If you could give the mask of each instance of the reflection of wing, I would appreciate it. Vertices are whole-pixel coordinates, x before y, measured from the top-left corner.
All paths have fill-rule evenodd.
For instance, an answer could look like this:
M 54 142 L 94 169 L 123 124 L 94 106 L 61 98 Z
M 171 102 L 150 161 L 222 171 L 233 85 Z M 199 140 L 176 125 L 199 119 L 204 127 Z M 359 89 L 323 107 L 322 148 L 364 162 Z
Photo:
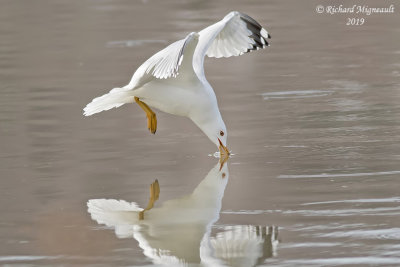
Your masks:
M 92 219 L 96 221 L 100 224 L 104 224 L 109 227 L 115 227 L 115 232 L 118 237 L 123 238 L 128 237 L 132 237 L 133 225 L 138 222 L 138 213 L 143 210 L 134 202 L 130 203 L 123 200 L 107 199 L 92 199 L 87 202 L 88 211 L 91 215 Z
M 188 263 L 199 262 L 198 255 L 199 242 L 195 242 L 202 237 L 199 237 L 189 229 L 185 230 L 185 225 L 181 225 L 181 231 L 178 231 L 177 227 L 172 229 L 164 229 L 166 228 L 158 229 L 151 229 L 147 226 L 142 225 L 134 229 L 133 236 L 138 242 L 140 248 L 143 249 L 143 254 L 152 260 L 154 264 L 178 267 L 188 265 Z M 154 233 L 153 230 L 156 230 L 157 233 Z M 164 233 L 162 234 L 162 229 L 164 230 Z
M 278 232 L 276 227 L 270 227 L 246 225 L 239 225 L 231 227 L 227 227 L 224 232 L 218 233 L 216 237 L 210 238 L 210 243 L 214 251 L 215 257 L 220 259 L 230 266 L 255 266 L 262 263 L 267 258 L 275 255 L 278 242 Z

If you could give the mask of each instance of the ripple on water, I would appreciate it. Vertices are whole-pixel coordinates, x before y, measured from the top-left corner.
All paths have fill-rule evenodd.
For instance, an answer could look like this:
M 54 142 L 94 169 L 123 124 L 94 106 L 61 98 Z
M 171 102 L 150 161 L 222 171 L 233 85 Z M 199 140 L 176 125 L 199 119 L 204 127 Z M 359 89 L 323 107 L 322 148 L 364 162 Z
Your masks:
M 263 93 L 262 95 L 264 100 L 275 99 L 286 99 L 305 98 L 316 97 L 327 96 L 333 93 L 335 91 L 323 90 L 298 90 L 294 91 L 283 91 L 271 92 Z
M 303 232 L 305 231 L 309 232 L 310 231 L 332 230 L 347 229 L 352 229 L 356 228 L 359 229 L 368 226 L 367 224 L 361 223 L 346 224 L 338 223 L 328 223 L 330 224 L 312 225 L 307 226 L 301 225 L 297 225 L 292 228 L 292 230 L 297 231 Z
M 314 205 L 327 204 L 346 203 L 391 203 L 400 202 L 400 197 L 394 197 L 390 198 L 386 198 L 370 199 L 362 199 L 342 200 L 332 201 L 314 202 L 300 204 L 303 206 Z
M 356 215 L 359 216 L 384 216 L 400 215 L 400 207 L 381 207 L 379 208 L 368 208 L 346 209 L 334 209 L 302 210 L 241 210 L 237 211 L 229 210 L 222 211 L 221 213 L 225 214 L 248 215 L 254 215 L 269 214 L 278 213 L 286 215 L 297 214 L 304 216 L 327 216 L 325 217 L 352 216 Z
M 398 264 L 400 261 L 400 257 L 387 257 L 374 256 L 370 257 L 340 257 L 334 258 L 306 259 L 286 260 L 282 262 L 275 260 L 269 260 L 265 263 L 272 263 L 276 266 L 286 267 L 298 265 L 305 266 L 331 266 L 354 265 L 362 265 L 360 264 L 371 266 L 371 265 L 392 264 Z
M 338 90 L 342 90 L 346 92 L 351 93 L 361 91 L 367 88 L 367 84 L 359 82 L 360 81 L 350 80 L 328 80 L 327 82 L 330 86 L 331 88 L 329 89 Z
M 400 207 L 382 207 L 380 208 L 368 208 L 346 209 L 334 209 L 312 210 L 287 210 L 282 212 L 282 214 L 299 214 L 305 216 L 324 216 L 328 217 L 347 216 L 356 216 L 354 215 L 361 216 L 383 216 L 400 215 Z
M 282 244 L 280 245 L 280 249 L 289 248 L 313 248 L 326 247 L 341 246 L 344 244 L 340 242 L 305 242 L 303 243 L 290 243 Z
M 21 262 L 32 261 L 45 260 L 49 260 L 58 259 L 62 257 L 60 256 L 43 256 L 25 255 L 10 255 L 8 256 L 0 256 L 0 262 L 10 262 L 8 261 L 15 262 Z
M 330 173 L 312 174 L 292 175 L 280 175 L 276 178 L 296 179 L 297 178 L 323 178 L 344 177 L 354 177 L 371 176 L 392 175 L 396 174 L 400 174 L 400 170 L 396 170 L 392 171 L 373 172 L 359 173 L 334 173 L 328 174 Z
M 220 152 L 218 151 L 216 152 L 215 152 L 212 154 L 208 154 L 209 158 L 210 157 L 218 158 L 219 160 L 220 156 Z M 230 151 L 230 155 L 229 156 L 231 157 L 237 155 L 235 154 Z
M 319 233 L 313 235 L 319 237 L 342 238 L 347 238 L 370 239 L 393 240 L 400 240 L 400 228 L 387 228 L 385 229 L 358 229 L 347 231 L 335 231 L 327 233 Z
M 115 48 L 134 47 L 141 46 L 147 44 L 167 44 L 167 41 L 165 40 L 119 40 L 115 41 L 110 41 L 106 43 L 106 47 L 109 48 Z

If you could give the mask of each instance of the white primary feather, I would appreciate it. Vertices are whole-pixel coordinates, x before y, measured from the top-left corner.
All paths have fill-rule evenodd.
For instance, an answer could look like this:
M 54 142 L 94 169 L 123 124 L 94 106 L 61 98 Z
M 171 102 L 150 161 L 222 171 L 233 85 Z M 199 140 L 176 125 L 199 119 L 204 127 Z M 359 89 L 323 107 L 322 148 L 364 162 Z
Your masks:
M 164 79 L 172 77 L 176 77 L 178 74 L 179 67 L 182 61 L 184 55 L 184 51 L 187 43 L 190 39 L 190 34 L 184 39 L 180 40 L 173 43 L 164 49 L 154 55 L 144 63 L 141 67 L 145 69 L 146 74 L 150 74 L 159 79 Z
M 155 54 L 142 64 L 133 75 L 129 84 L 125 86 L 126 90 L 132 90 L 137 89 L 149 82 L 160 79 L 176 78 L 183 67 L 184 58 L 192 58 L 194 49 L 197 44 L 199 34 L 192 32 L 183 39 L 175 42 Z M 188 68 L 192 68 L 192 64 L 189 65 Z

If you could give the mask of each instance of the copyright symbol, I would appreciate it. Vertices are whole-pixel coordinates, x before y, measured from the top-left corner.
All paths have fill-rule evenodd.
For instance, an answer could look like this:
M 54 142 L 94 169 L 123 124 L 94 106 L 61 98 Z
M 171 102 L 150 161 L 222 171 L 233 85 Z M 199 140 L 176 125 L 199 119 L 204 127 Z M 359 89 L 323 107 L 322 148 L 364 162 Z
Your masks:
M 324 11 L 324 6 L 320 5 L 316 6 L 316 12 L 319 13 L 323 13 Z

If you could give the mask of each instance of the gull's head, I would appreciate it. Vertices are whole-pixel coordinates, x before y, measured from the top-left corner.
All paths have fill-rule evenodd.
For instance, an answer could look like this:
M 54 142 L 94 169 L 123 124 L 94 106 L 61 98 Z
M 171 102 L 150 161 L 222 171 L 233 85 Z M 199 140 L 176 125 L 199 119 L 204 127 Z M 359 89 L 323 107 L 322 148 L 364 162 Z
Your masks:
M 193 120 L 198 126 L 214 144 L 218 147 L 221 157 L 229 156 L 230 153 L 227 147 L 227 137 L 228 135 L 225 124 L 219 112 L 211 112 L 211 114 L 207 112 L 203 113 L 202 120 Z
M 203 130 L 208 137 L 218 148 L 221 156 L 227 156 L 230 154 L 228 149 L 227 146 L 227 132 L 226 127 L 221 117 L 221 120 L 217 119 L 212 121 L 210 124 L 206 125 L 206 128 Z

